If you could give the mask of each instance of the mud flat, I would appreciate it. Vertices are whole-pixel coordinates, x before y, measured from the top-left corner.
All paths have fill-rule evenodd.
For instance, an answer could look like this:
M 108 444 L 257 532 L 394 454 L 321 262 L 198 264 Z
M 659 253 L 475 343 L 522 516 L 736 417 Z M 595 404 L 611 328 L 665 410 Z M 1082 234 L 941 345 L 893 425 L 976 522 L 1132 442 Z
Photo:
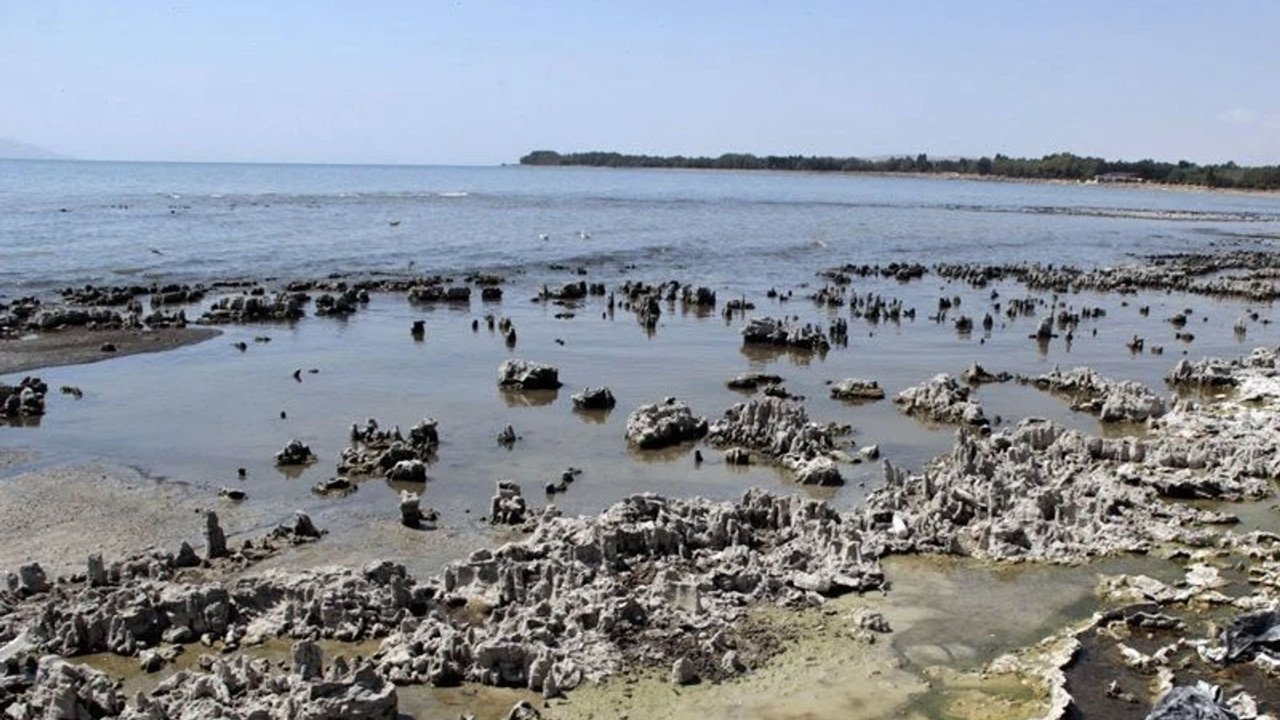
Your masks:
M 206 341 L 220 334 L 219 329 L 185 327 L 179 328 L 87 330 L 80 327 L 28 335 L 16 338 L 0 338 L 0 374 L 21 372 L 39 368 L 89 363 L 132 354 L 161 352 Z
M 186 486 L 149 477 L 133 469 L 91 464 L 29 470 L 0 480 L 0 525 L 6 529 L 4 543 L 0 543 L 0 567 L 12 569 L 37 560 L 54 576 L 83 569 L 85 557 L 96 552 L 119 557 L 149 546 L 175 546 L 183 540 L 198 537 L 203 520 L 197 513 L 201 506 L 194 491 Z M 31 454 L 17 456 L 23 461 L 31 460 Z

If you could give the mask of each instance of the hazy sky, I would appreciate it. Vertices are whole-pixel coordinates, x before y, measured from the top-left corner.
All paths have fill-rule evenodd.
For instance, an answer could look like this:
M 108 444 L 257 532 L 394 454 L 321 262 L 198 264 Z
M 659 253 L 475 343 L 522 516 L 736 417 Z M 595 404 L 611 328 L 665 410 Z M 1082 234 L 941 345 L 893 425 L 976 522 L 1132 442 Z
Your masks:
M 1172 0 L 909 2 L 698 0 L 459 2 L 206 0 L 188 2 L 9 0 L 0 3 L 0 135 L 82 158 L 115 159 L 497 164 L 536 148 L 714 155 L 729 151 L 872 156 L 901 153 L 1037 156 L 1061 150 L 1112 157 L 1280 164 L 1280 2 Z

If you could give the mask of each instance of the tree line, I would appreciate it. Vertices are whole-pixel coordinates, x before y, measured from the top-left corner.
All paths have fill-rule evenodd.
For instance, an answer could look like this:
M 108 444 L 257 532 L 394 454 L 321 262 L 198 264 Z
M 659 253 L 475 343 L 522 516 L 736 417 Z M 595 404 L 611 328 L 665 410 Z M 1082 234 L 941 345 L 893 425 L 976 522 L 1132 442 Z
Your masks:
M 993 157 L 931 159 L 926 154 L 870 159 L 853 157 L 756 155 L 744 153 L 726 153 L 717 157 L 632 155 L 613 152 L 561 153 L 549 150 L 537 150 L 520 158 L 520 164 L 538 166 L 583 166 L 629 168 L 670 168 L 780 171 L 957 174 L 1024 179 L 1137 182 L 1261 190 L 1280 189 L 1280 165 L 1248 167 L 1230 163 L 1201 165 L 1187 161 L 1169 162 L 1151 160 L 1125 161 L 1058 153 L 1038 158 L 1012 158 L 998 153 Z

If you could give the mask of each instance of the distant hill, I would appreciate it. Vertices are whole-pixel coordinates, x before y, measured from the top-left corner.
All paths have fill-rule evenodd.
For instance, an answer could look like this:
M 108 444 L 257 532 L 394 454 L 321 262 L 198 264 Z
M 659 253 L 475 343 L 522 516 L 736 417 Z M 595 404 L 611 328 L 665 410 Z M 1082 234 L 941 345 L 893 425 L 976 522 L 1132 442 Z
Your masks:
M 0 137 L 0 159 L 43 160 L 64 160 L 70 158 L 42 147 Z

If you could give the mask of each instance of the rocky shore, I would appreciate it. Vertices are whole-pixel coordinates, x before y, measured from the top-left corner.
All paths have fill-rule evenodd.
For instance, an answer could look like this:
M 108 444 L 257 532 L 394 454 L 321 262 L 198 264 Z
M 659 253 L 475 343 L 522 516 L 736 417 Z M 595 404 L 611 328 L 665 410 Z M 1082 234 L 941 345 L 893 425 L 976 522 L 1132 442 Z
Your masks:
M 1 702 L 11 717 L 41 717 L 59 707 L 96 717 L 326 717 L 336 709 L 355 717 L 394 717 L 397 685 L 471 683 L 528 688 L 550 699 L 635 666 L 669 666 L 674 684 L 725 680 L 763 666 L 775 651 L 767 640 L 741 634 L 750 611 L 762 605 L 817 608 L 833 597 L 889 587 L 880 559 L 895 554 L 944 553 L 1003 561 L 1082 562 L 1093 556 L 1133 552 L 1184 553 L 1187 558 L 1243 557 L 1256 592 L 1231 600 L 1208 600 L 1218 571 L 1194 569 L 1183 590 L 1132 577 L 1109 584 L 1108 596 L 1179 607 L 1231 604 L 1243 611 L 1220 641 L 1175 640 L 1210 663 L 1249 661 L 1263 675 L 1274 671 L 1274 536 L 1223 532 L 1232 515 L 1176 501 L 1181 497 L 1248 498 L 1270 495 L 1280 466 L 1274 454 L 1280 391 L 1274 351 L 1257 351 L 1246 360 L 1211 365 L 1244 395 L 1210 407 L 1184 400 L 1150 423 L 1147 439 L 1103 439 L 1034 419 L 994 432 L 957 431 L 954 449 L 915 475 L 884 462 L 885 484 L 856 509 L 842 514 L 821 501 L 749 491 L 737 503 L 635 495 L 597 516 L 564 518 L 551 508 L 528 515 L 529 536 L 450 564 L 437 576 L 417 580 L 394 562 L 300 573 L 244 571 L 266 557 L 322 535 L 304 514 L 263 536 L 229 548 L 215 515 L 208 515 L 202 554 L 184 541 L 176 550 L 114 560 L 91 555 L 82 571 L 54 578 L 34 563 L 15 568 L 4 593 L 0 629 L 6 672 Z M 710 443 L 743 447 L 779 462 L 804 463 L 830 452 L 829 437 L 787 401 L 767 397 L 738 405 L 706 430 Z M 216 653 L 139 698 L 122 698 L 107 677 L 65 659 L 101 650 L 137 657 L 142 668 L 157 668 L 200 645 Z M 1155 662 L 1124 654 L 1156 679 L 1164 707 L 1221 701 L 1206 690 L 1184 690 L 1159 670 L 1177 650 Z M 1171 632 L 1187 621 L 1134 612 L 1100 619 L 1096 626 Z M 382 641 L 368 658 L 323 660 L 314 642 L 323 639 Z M 237 653 L 274 638 L 294 640 L 292 664 L 282 669 Z M 1221 702 L 1239 715 L 1258 701 L 1239 692 Z M 352 438 L 369 445 L 383 434 L 371 423 Z M 1149 689 L 1118 686 L 1114 694 L 1137 693 L 1145 703 Z M 678 402 L 650 407 L 682 417 Z M 1176 449 L 1201 448 L 1192 458 Z
M 819 390 L 849 407 L 890 397 L 901 412 L 954 434 L 951 449 L 916 471 L 885 459 L 872 487 L 849 509 L 810 497 L 751 490 L 732 501 L 635 493 L 598 514 L 571 518 L 521 492 L 525 479 L 500 479 L 485 522 L 506 540 L 418 578 L 394 560 L 295 572 L 257 567 L 308 544 L 328 542 L 305 513 L 229 544 L 217 515 L 203 514 L 163 549 L 34 562 L 14 555 L 0 600 L 0 708 L 10 717 L 397 717 L 401 688 L 471 684 L 518 688 L 555 701 L 638 668 L 654 668 L 674 687 L 728 683 L 761 671 L 781 650 L 782 634 L 751 624 L 762 608 L 821 611 L 839 599 L 893 590 L 881 561 L 902 554 L 959 556 L 994 563 L 1078 564 L 1127 553 L 1166 556 L 1187 565 L 1186 579 L 1173 585 L 1137 576 L 1105 582 L 1100 602 L 1119 607 L 987 668 L 1031 679 L 1047 694 L 1046 716 L 1122 703 L 1136 716 L 1177 717 L 1192 710 L 1248 719 L 1274 712 L 1277 666 L 1276 538 L 1266 529 L 1244 531 L 1227 503 L 1271 497 L 1280 473 L 1280 370 L 1275 349 L 1260 348 L 1240 358 L 1170 361 L 1165 393 L 1082 366 L 1016 376 L 1017 383 L 1052 394 L 1107 426 L 1101 435 L 1036 417 L 1006 423 L 984 407 L 984 389 L 1015 378 L 974 364 L 960 376 L 943 373 L 906 387 L 850 376 Z M 855 428 L 811 419 L 809 406 L 755 359 L 782 351 L 794 362 L 858 350 L 845 316 L 873 325 L 916 318 L 897 298 L 851 290 L 860 277 L 915 283 L 930 274 L 978 289 L 1009 280 L 1040 293 L 1170 291 L 1267 301 L 1277 296 L 1263 255 L 1180 256 L 1129 268 L 1083 270 L 1050 266 L 842 268 L 824 272 L 822 288 L 767 296 L 778 305 L 808 296 L 822 320 L 756 315 L 746 296 L 719 305 L 714 291 L 688 283 L 629 281 L 615 288 L 579 281 L 542 289 L 535 301 L 566 322 L 595 302 L 634 313 L 645 334 L 658 333 L 674 311 L 723 316 L 753 368 L 726 383 L 741 403 L 708 406 L 671 397 L 634 407 L 616 441 L 641 457 L 665 451 L 684 462 L 781 468 L 781 477 L 804 486 L 837 487 L 880 451 L 844 440 Z M 293 323 L 310 314 L 338 319 L 368 311 L 372 293 L 400 293 L 413 308 L 471 305 L 473 291 L 491 308 L 505 300 L 497 277 L 297 281 L 280 286 L 92 288 L 65 293 L 62 306 L 26 299 L 6 304 L 0 354 L 24 342 L 50 345 L 32 357 L 60 362 L 54 344 L 65 341 L 70 358 L 137 352 L 210 336 L 187 326 L 182 304 L 204 303 L 201 324 Z M 324 448 L 290 440 L 275 459 L 282 468 L 333 462 L 334 475 L 310 488 L 335 502 L 366 480 L 393 483 L 400 502 L 387 508 L 387 522 L 434 530 L 440 516 L 423 503 L 455 426 L 442 439 L 438 421 L 418 413 L 408 431 L 370 419 L 352 424 L 346 448 Z M 1069 343 L 1104 313 L 1053 295 L 998 299 L 975 311 L 947 293 L 931 320 L 952 335 L 998 334 L 997 323 L 1031 320 L 1035 344 Z M 510 408 L 533 407 L 562 385 L 560 367 L 510 357 L 498 367 L 497 389 Z M 125 697 L 115 680 L 76 661 L 95 652 L 135 658 L 140 672 L 158 672 L 189 652 L 203 657 L 140 696 Z M 1 425 L 42 415 L 49 388 L 34 378 L 0 387 Z M 618 402 L 609 388 L 597 385 L 572 396 L 574 415 L 606 412 Z M 859 643 L 893 633 L 885 617 L 865 612 L 851 621 Z M 485 320 L 509 353 L 517 345 L 516 324 L 494 312 Z M 290 643 L 290 660 L 282 666 L 246 652 L 270 642 Z M 372 644 L 357 657 L 326 657 L 321 642 Z M 498 434 L 506 453 L 522 447 L 526 427 L 514 422 Z M 555 713 L 545 705 L 512 708 L 512 718 Z M 548 502 L 578 475 L 570 469 L 561 484 L 547 483 Z M 1085 686 L 1098 672 L 1113 679 L 1101 693 Z M 429 320 L 415 319 L 409 336 L 423 343 Z M 1169 319 L 1181 336 L 1192 312 Z M 542 337 L 521 327 L 520 347 Z

